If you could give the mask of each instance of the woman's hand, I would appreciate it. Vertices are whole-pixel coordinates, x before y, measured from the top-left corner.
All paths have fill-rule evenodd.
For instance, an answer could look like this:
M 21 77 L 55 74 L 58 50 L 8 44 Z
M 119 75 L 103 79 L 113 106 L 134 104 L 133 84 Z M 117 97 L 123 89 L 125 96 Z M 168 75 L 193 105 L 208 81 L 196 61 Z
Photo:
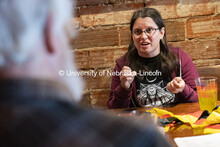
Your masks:
M 131 68 L 127 66 L 124 66 L 121 71 L 120 74 L 121 85 L 124 89 L 128 90 L 130 88 L 131 84 L 133 81 L 136 74 L 136 72 L 131 70 Z
M 175 77 L 172 81 L 167 84 L 167 89 L 172 93 L 177 93 L 182 92 L 185 86 L 185 81 L 180 77 Z

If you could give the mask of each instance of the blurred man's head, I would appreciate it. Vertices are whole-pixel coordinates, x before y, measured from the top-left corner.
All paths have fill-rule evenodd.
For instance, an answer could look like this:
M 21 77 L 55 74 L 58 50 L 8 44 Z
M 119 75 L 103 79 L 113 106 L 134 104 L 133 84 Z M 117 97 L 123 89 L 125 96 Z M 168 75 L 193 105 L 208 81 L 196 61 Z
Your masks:
M 81 82 L 79 77 L 75 77 L 59 76 L 59 70 L 67 71 L 65 70 L 75 70 L 75 66 L 73 65 L 72 54 L 68 41 L 67 33 L 74 34 L 67 31 L 69 21 L 71 17 L 73 5 L 69 0 L 1 0 L 0 3 L 0 78 L 24 78 L 47 79 L 55 80 L 56 79 L 66 84 L 70 89 L 73 94 L 74 99 L 77 100 L 80 98 L 82 90 Z

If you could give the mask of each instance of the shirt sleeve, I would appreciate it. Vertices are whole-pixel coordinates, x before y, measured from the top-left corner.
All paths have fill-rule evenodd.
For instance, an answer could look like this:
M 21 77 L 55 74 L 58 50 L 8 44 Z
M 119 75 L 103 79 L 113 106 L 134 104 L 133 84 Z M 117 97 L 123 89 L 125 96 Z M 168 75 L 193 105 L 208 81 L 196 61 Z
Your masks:
M 131 98 L 132 96 L 132 89 L 133 85 L 129 90 L 124 89 L 121 85 L 121 83 L 119 75 L 116 74 L 116 75 L 112 77 L 111 88 L 110 95 L 110 99 L 109 99 L 107 104 L 108 106 L 108 108 L 125 108 L 129 107 Z M 122 67 L 119 66 L 119 62 L 118 64 L 116 60 L 116 65 L 113 71 L 116 73 L 119 73 L 121 71 Z
M 179 60 L 181 60 L 181 64 L 182 78 L 185 82 L 185 86 L 183 91 L 180 93 L 178 93 L 178 97 L 180 102 L 198 102 L 198 97 L 195 83 L 195 79 L 199 77 L 199 75 L 195 66 L 192 60 L 189 55 L 182 50 L 180 48 L 179 53 Z

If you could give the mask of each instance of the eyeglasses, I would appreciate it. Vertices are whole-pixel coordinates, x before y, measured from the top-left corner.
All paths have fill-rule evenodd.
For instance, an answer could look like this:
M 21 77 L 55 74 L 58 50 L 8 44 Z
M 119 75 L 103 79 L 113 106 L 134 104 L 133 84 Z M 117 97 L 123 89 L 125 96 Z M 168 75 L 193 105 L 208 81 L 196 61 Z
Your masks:
M 135 29 L 133 32 L 136 36 L 140 36 L 143 32 L 148 36 L 153 36 L 155 34 L 156 30 L 159 30 L 159 28 L 148 28 L 144 30 L 143 31 L 139 29 Z

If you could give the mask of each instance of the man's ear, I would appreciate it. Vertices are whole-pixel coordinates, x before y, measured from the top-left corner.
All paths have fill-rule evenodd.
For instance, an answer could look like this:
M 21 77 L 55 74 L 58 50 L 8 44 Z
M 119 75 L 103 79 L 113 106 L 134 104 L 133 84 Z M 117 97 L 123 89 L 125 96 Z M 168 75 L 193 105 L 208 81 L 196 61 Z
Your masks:
M 44 30 L 45 44 L 45 49 L 46 49 L 48 53 L 54 53 L 56 51 L 55 44 L 55 37 L 53 32 L 52 19 L 53 21 L 52 15 L 49 15 L 46 22 Z

